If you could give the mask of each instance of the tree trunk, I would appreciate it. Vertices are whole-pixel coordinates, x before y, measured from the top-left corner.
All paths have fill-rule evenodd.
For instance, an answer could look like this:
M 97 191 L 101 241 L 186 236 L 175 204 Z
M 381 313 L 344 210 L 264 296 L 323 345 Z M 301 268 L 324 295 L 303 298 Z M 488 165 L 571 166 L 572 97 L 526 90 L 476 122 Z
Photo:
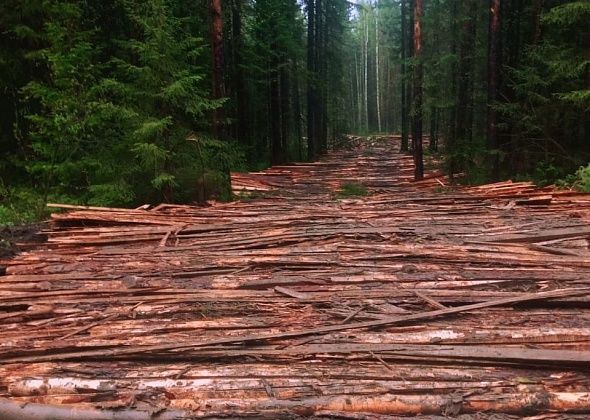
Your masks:
M 312 161 L 316 159 L 317 155 L 316 120 L 315 121 L 316 109 L 316 92 L 315 88 L 316 82 L 315 78 L 316 74 L 316 65 L 315 34 L 316 26 L 315 22 L 316 10 L 315 0 L 307 0 L 308 27 L 307 64 L 308 79 L 307 82 L 307 123 L 308 149 L 307 158 Z
M 534 16 L 533 17 L 534 30 L 533 37 L 533 44 L 537 44 L 541 37 L 541 16 L 544 0 L 534 0 L 533 11 Z
M 449 111 L 449 123 L 448 130 L 445 141 L 445 147 L 448 158 L 447 164 L 448 168 L 449 176 L 452 181 L 457 168 L 457 164 L 455 155 L 457 140 L 457 103 L 458 93 L 457 89 L 458 85 L 458 69 L 455 61 L 451 64 L 450 85 L 450 97 L 454 99 Z M 450 51 L 452 56 L 456 58 L 459 41 L 457 20 L 457 16 L 459 9 L 457 2 L 452 2 L 450 10 L 450 18 L 451 46 Z
M 213 99 L 220 99 L 224 96 L 223 83 L 223 52 L 222 48 L 223 40 L 223 30 L 222 11 L 221 0 L 210 0 L 211 26 L 212 63 L 212 81 L 213 85 L 212 94 Z M 215 137 L 221 137 L 221 131 L 220 122 L 222 118 L 222 113 L 220 109 L 216 109 L 213 113 L 213 133 Z
M 249 124 L 246 85 L 244 77 L 244 73 L 242 67 L 242 51 L 243 47 L 242 34 L 242 13 L 241 4 L 243 0 L 233 0 L 232 5 L 232 28 L 234 56 L 235 85 L 235 89 L 237 104 L 237 129 L 238 127 L 237 137 L 238 141 L 243 144 L 249 144 Z
M 360 131 L 362 130 L 362 96 L 361 67 L 360 60 L 357 53 L 356 49 L 354 53 L 355 59 L 355 67 L 356 85 L 356 89 L 357 123 L 357 130 Z
M 392 94 L 390 95 L 386 93 L 395 91 L 395 81 L 393 77 L 392 70 L 389 60 L 385 60 L 385 72 L 387 80 L 386 82 L 385 93 L 383 100 L 383 104 L 385 111 L 385 133 L 391 133 L 395 130 L 396 114 L 396 110 L 394 105 L 395 101 L 396 95 Z
M 415 168 L 414 177 L 416 181 L 423 179 L 424 172 L 423 159 L 422 130 L 422 96 L 423 92 L 422 81 L 423 77 L 422 54 L 422 27 L 423 5 L 423 0 L 414 0 L 414 56 L 415 60 L 414 73 L 414 111 L 412 139 L 414 163 Z
M 327 89 L 328 74 L 327 47 L 327 33 L 328 29 L 327 20 L 326 3 L 322 0 L 316 0 L 317 8 L 316 17 L 317 33 L 316 31 L 317 55 L 317 72 L 320 83 L 318 90 L 319 96 L 318 112 L 320 117 L 317 120 L 317 135 L 319 139 L 319 153 L 322 155 L 327 153 L 328 124 L 327 115 L 328 94 Z
M 501 7 L 506 11 L 499 13 L 507 19 L 506 39 L 504 44 L 506 53 L 505 56 L 507 66 L 511 68 L 517 68 L 520 60 L 521 48 L 520 44 L 522 4 L 522 0 L 506 0 L 501 3 Z M 517 173 L 523 159 L 519 144 L 520 140 L 520 134 L 515 126 L 510 126 L 505 134 L 502 133 L 500 141 L 501 145 L 507 149 L 507 153 L 510 172 Z M 502 97 L 505 97 L 507 102 L 512 102 L 516 100 L 516 93 L 512 85 L 504 82 L 503 87 Z
M 589 31 L 587 36 L 587 40 L 586 55 L 588 62 L 590 62 L 590 31 Z M 587 66 L 586 72 L 586 76 L 587 80 L 586 79 L 587 85 L 587 89 L 590 90 L 590 66 Z
M 475 33 L 476 29 L 474 21 L 477 11 L 477 0 L 468 0 L 465 6 L 464 16 L 467 17 L 464 22 L 462 30 L 459 61 L 459 74 L 458 93 L 457 116 L 457 135 L 458 147 L 464 148 L 471 143 L 472 136 L 472 129 L 473 115 L 472 98 L 473 56 L 473 50 L 475 42 Z
M 515 69 L 519 65 L 520 59 L 522 53 L 521 42 L 522 23 L 523 9 L 523 0 L 514 0 L 514 5 L 513 24 L 511 37 L 513 42 L 513 53 L 512 60 L 509 66 L 513 66 Z
M 498 116 L 494 106 L 498 98 L 500 70 L 500 60 L 501 56 L 500 45 L 500 29 L 501 25 L 500 4 L 501 0 L 489 0 L 489 20 L 488 43 L 488 119 L 487 136 L 488 150 L 492 153 L 491 158 L 491 166 L 492 176 L 494 180 L 499 179 L 498 129 Z
M 438 111 L 436 107 L 432 106 L 430 112 L 430 135 L 429 150 L 432 152 L 436 152 L 438 145 Z
M 297 62 L 294 62 L 293 69 L 294 69 L 293 80 L 293 95 L 292 97 L 293 103 L 292 107 L 293 111 L 293 120 L 295 133 L 297 141 L 297 160 L 302 162 L 303 158 L 302 136 L 303 138 L 302 124 L 301 101 L 299 78 L 300 71 L 299 70 L 299 66 Z
M 414 92 L 413 88 L 414 66 L 414 62 L 408 67 L 407 76 L 408 78 L 406 92 L 407 97 L 406 101 L 408 113 L 408 138 L 413 128 Z M 408 21 L 407 30 L 408 32 L 406 38 L 408 42 L 407 58 L 414 59 L 414 16 L 415 0 L 408 0 Z M 411 151 L 413 144 L 409 141 L 409 151 Z
M 280 95 L 281 139 L 281 157 L 284 162 L 288 158 L 287 154 L 289 147 L 290 117 L 291 113 L 289 104 L 290 98 L 290 92 L 291 88 L 290 83 L 290 65 L 284 61 L 280 70 Z
M 380 62 L 379 57 L 379 23 L 378 6 L 378 2 L 375 11 L 375 63 L 376 67 L 375 71 L 376 83 L 376 98 L 377 114 L 378 132 L 382 132 L 381 106 L 380 99 L 381 95 L 380 94 L 381 91 L 380 86 L 380 71 L 379 66 Z
M 274 165 L 284 163 L 282 146 L 281 125 L 281 111 L 279 61 L 274 57 L 270 65 L 271 65 L 269 85 L 269 93 L 270 97 L 269 104 L 269 110 L 271 145 L 271 164 Z
M 356 53 L 355 55 L 355 62 L 351 68 L 349 68 L 350 96 L 346 99 L 349 99 L 349 108 L 352 113 L 352 119 L 347 125 L 347 132 L 351 133 L 355 131 L 354 127 L 357 121 L 356 108 L 357 110 L 356 103 Z
M 401 67 L 401 144 L 401 152 L 407 152 L 409 148 L 408 133 L 408 115 L 407 88 L 408 84 L 407 79 L 407 67 L 408 51 L 407 47 L 408 43 L 407 37 L 408 33 L 407 26 L 407 0 L 401 0 L 401 60 L 402 58 Z
M 368 132 L 370 130 L 369 111 L 368 88 L 369 62 L 369 53 L 368 49 L 369 45 L 369 29 L 368 18 L 365 13 L 365 29 L 364 51 L 365 55 L 364 60 L 364 67 L 365 65 L 364 74 L 364 103 L 366 122 L 366 126 Z

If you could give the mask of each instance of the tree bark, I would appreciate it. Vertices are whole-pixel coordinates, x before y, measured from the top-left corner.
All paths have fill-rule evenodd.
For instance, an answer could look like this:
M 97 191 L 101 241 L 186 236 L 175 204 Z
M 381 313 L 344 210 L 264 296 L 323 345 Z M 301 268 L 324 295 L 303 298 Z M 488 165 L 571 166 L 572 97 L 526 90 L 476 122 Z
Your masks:
M 317 8 L 316 16 L 317 34 L 316 38 L 317 48 L 317 72 L 320 83 L 318 90 L 319 94 L 318 109 L 319 117 L 317 127 L 317 134 L 319 146 L 319 152 L 322 156 L 327 153 L 328 123 L 327 109 L 328 103 L 328 93 L 327 89 L 328 75 L 327 45 L 328 33 L 328 23 L 327 5 L 324 0 L 316 0 Z
M 307 140 L 308 150 L 307 156 L 308 160 L 315 160 L 317 156 L 316 120 L 315 118 L 316 112 L 316 92 L 315 88 L 316 82 L 315 78 L 316 74 L 316 44 L 315 37 L 316 25 L 315 21 L 316 15 L 316 7 L 315 0 L 307 0 L 308 28 L 307 39 L 307 70 L 308 74 L 307 87 Z
M 455 155 L 457 140 L 457 102 L 458 94 L 457 90 L 458 84 L 458 68 L 453 60 L 450 71 L 450 97 L 454 99 L 449 111 L 449 123 L 448 130 L 445 141 L 445 148 L 448 156 L 447 163 L 449 176 L 452 181 L 457 168 L 457 164 Z M 458 46 L 459 42 L 457 19 L 459 8 L 457 2 L 452 2 L 450 10 L 450 20 L 449 24 L 451 35 L 451 45 L 450 52 L 453 57 L 457 57 Z
M 293 81 L 293 95 L 292 97 L 293 103 L 292 107 L 293 111 L 293 120 L 295 133 L 297 140 L 297 151 L 298 155 L 297 157 L 298 161 L 303 161 L 303 155 L 302 139 L 303 135 L 302 124 L 301 99 L 299 77 L 300 72 L 298 63 L 294 61 L 293 70 L 294 68 Z
M 537 44 L 541 37 L 541 16 L 544 0 L 534 0 L 533 8 L 533 12 L 534 16 L 533 17 L 534 30 L 533 37 L 533 44 Z
M 244 73 L 242 67 L 242 50 L 243 46 L 242 31 L 242 0 L 233 0 L 232 5 L 232 26 L 234 62 L 234 70 L 235 90 L 237 106 L 237 138 L 240 143 L 245 144 L 249 144 L 249 125 L 246 84 L 244 77 Z
M 269 85 L 269 93 L 270 97 L 269 104 L 270 133 L 271 137 L 271 164 L 274 165 L 284 163 L 282 146 L 281 127 L 281 111 L 279 61 L 274 57 L 270 64 L 271 66 Z
M 436 107 L 432 106 L 430 112 L 430 133 L 429 150 L 432 152 L 436 151 L 438 146 L 438 111 Z
M 287 62 L 283 62 L 280 71 L 280 106 L 281 140 L 281 154 L 280 158 L 284 163 L 287 159 L 290 127 L 290 118 L 291 112 L 289 103 L 291 94 L 290 73 L 291 66 Z
M 472 136 L 473 109 L 472 104 L 473 50 L 475 41 L 476 29 L 474 21 L 477 10 L 477 0 L 468 0 L 465 5 L 464 15 L 466 18 L 463 25 L 461 37 L 459 59 L 459 70 L 457 116 L 456 139 L 458 143 L 457 147 L 465 147 L 471 142 Z
M 502 15 L 507 17 L 507 37 L 505 43 L 507 66 L 511 68 L 518 68 L 521 54 L 521 29 L 523 6 L 522 0 L 505 0 L 501 6 L 507 6 L 508 13 Z M 517 127 L 511 126 L 504 137 L 502 143 L 508 150 L 510 172 L 515 173 L 520 172 L 524 166 L 525 157 L 520 145 L 521 135 Z M 508 102 L 516 101 L 516 93 L 511 85 L 507 83 L 503 85 L 504 89 L 503 96 L 506 97 Z
M 586 56 L 588 61 L 590 62 L 590 32 L 589 30 L 587 37 L 587 41 Z M 587 81 L 586 79 L 587 85 L 587 89 L 590 90 L 590 66 L 587 66 L 586 75 Z
M 211 27 L 212 62 L 212 95 L 213 99 L 220 99 L 224 96 L 223 81 L 223 52 L 222 48 L 223 40 L 223 30 L 222 11 L 221 0 L 210 0 Z M 221 137 L 221 131 L 220 122 L 222 118 L 222 112 L 219 108 L 213 111 L 213 133 L 215 137 Z
M 380 87 L 380 71 L 379 66 L 380 62 L 379 57 L 379 25 L 378 4 L 376 5 L 375 14 L 375 63 L 376 67 L 375 71 L 376 83 L 376 98 L 377 114 L 378 132 L 382 132 L 382 126 L 381 105 L 380 100 L 381 96 L 380 94 L 381 90 Z
M 369 62 L 369 50 L 368 52 L 369 44 L 369 29 L 368 18 L 365 11 L 365 28 L 364 51 L 365 55 L 364 60 L 364 97 L 364 103 L 366 122 L 365 120 L 367 132 L 370 130 L 369 110 L 368 89 Z
M 407 46 L 408 42 L 407 37 L 408 33 L 407 26 L 407 0 L 401 0 L 401 57 L 402 61 L 401 66 L 401 140 L 401 148 L 400 152 L 407 152 L 409 148 L 408 133 L 408 112 L 407 91 L 408 87 L 407 76 L 407 68 L 408 50 Z
M 413 60 L 408 67 L 407 75 L 408 81 L 407 79 L 406 97 L 407 95 L 406 103 L 408 115 L 408 137 L 410 137 L 413 126 L 414 92 L 413 88 L 414 66 Z M 408 46 L 407 55 L 409 59 L 414 59 L 414 17 L 415 0 L 408 0 L 408 21 L 407 30 L 408 32 L 406 37 Z M 409 141 L 409 151 L 411 151 L 413 144 Z
M 422 54 L 422 27 L 423 5 L 423 0 L 414 0 L 414 34 L 413 38 L 414 44 L 414 57 L 415 61 L 414 68 L 414 111 L 412 139 L 414 163 L 415 168 L 414 177 L 416 181 L 422 180 L 424 175 L 423 156 L 422 131 L 422 100 L 423 90 L 422 83 L 423 77 Z
M 498 129 L 498 116 L 494 106 L 498 98 L 500 71 L 500 61 L 501 57 L 500 42 L 500 33 L 501 17 L 500 12 L 501 0 L 489 0 L 489 20 L 488 43 L 488 119 L 487 136 L 488 150 L 492 153 L 491 158 L 491 166 L 492 176 L 494 180 L 499 179 Z
M 362 130 L 362 124 L 363 120 L 362 115 L 362 91 L 361 74 L 361 70 L 360 57 L 359 59 L 356 49 L 354 54 L 355 58 L 355 65 L 356 87 L 356 94 L 357 116 L 357 130 L 360 131 Z

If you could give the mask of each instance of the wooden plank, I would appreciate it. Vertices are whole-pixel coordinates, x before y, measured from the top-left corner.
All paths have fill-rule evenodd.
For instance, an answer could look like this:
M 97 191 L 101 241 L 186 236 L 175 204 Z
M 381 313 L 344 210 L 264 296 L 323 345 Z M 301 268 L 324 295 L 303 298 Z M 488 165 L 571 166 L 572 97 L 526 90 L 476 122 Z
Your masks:
M 276 292 L 292 297 L 297 298 L 295 299 L 305 300 L 309 299 L 309 295 L 307 294 L 298 292 L 294 290 L 279 286 L 275 286 L 274 289 Z
M 350 330 L 390 326 L 431 319 L 481 309 L 562 297 L 585 295 L 590 294 L 590 288 L 580 288 L 578 289 L 565 289 L 536 293 L 530 293 L 519 296 L 452 308 L 441 309 L 433 311 L 390 318 L 380 320 L 325 326 L 311 329 L 290 331 L 270 334 L 249 335 L 209 340 L 138 347 L 105 349 L 101 350 L 84 350 L 48 355 L 7 357 L 0 357 L 0 363 L 13 363 L 55 361 L 88 358 L 106 358 L 116 356 L 145 354 L 149 353 L 226 344 L 259 342 L 268 340 L 290 338 Z
M 504 243 L 532 243 L 574 237 L 590 235 L 590 227 L 583 225 L 577 225 L 579 226 L 556 229 L 547 229 L 541 232 L 532 234 L 518 234 L 520 233 L 502 235 L 490 236 L 480 239 L 480 241 Z

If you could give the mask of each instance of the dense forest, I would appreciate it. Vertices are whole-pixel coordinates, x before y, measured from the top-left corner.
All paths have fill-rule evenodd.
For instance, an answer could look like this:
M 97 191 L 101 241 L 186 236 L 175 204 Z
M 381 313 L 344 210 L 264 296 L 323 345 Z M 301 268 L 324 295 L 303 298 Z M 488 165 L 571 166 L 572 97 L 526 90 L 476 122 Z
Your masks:
M 319 159 L 346 134 L 398 133 L 402 136 L 401 148 L 390 153 L 413 153 L 416 179 L 422 178 L 424 154 L 437 154 L 455 182 L 479 183 L 511 177 L 590 188 L 590 0 L 400 0 L 77 0 L 4 0 L 0 5 L 0 223 L 40 218 L 47 200 L 102 206 L 132 206 L 150 202 L 197 202 L 212 196 L 230 200 L 229 171 L 254 169 L 280 163 Z

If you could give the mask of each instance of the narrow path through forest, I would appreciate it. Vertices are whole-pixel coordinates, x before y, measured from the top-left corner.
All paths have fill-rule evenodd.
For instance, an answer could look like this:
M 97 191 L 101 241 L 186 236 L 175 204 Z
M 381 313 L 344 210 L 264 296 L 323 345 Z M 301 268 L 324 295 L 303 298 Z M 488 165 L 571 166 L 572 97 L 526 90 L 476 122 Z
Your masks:
M 260 173 L 233 175 L 234 190 L 252 195 L 237 202 L 203 207 L 168 205 L 133 210 L 82 208 L 54 215 L 47 230 L 48 243 L 35 246 L 8 262 L 7 275 L 0 277 L 0 398 L 0 418 L 21 418 L 51 411 L 65 418 L 147 418 L 179 418 L 195 416 L 281 417 L 341 415 L 356 418 L 413 415 L 457 416 L 479 412 L 484 419 L 501 412 L 505 418 L 559 411 L 571 413 L 550 418 L 584 418 L 590 410 L 590 196 L 520 183 L 505 182 L 479 187 L 450 188 L 446 179 L 428 166 L 425 181 L 413 183 L 412 157 L 398 154 L 398 137 L 381 137 L 368 140 L 351 137 L 349 147 L 314 163 L 275 167 Z M 75 417 L 58 407 L 76 408 Z

